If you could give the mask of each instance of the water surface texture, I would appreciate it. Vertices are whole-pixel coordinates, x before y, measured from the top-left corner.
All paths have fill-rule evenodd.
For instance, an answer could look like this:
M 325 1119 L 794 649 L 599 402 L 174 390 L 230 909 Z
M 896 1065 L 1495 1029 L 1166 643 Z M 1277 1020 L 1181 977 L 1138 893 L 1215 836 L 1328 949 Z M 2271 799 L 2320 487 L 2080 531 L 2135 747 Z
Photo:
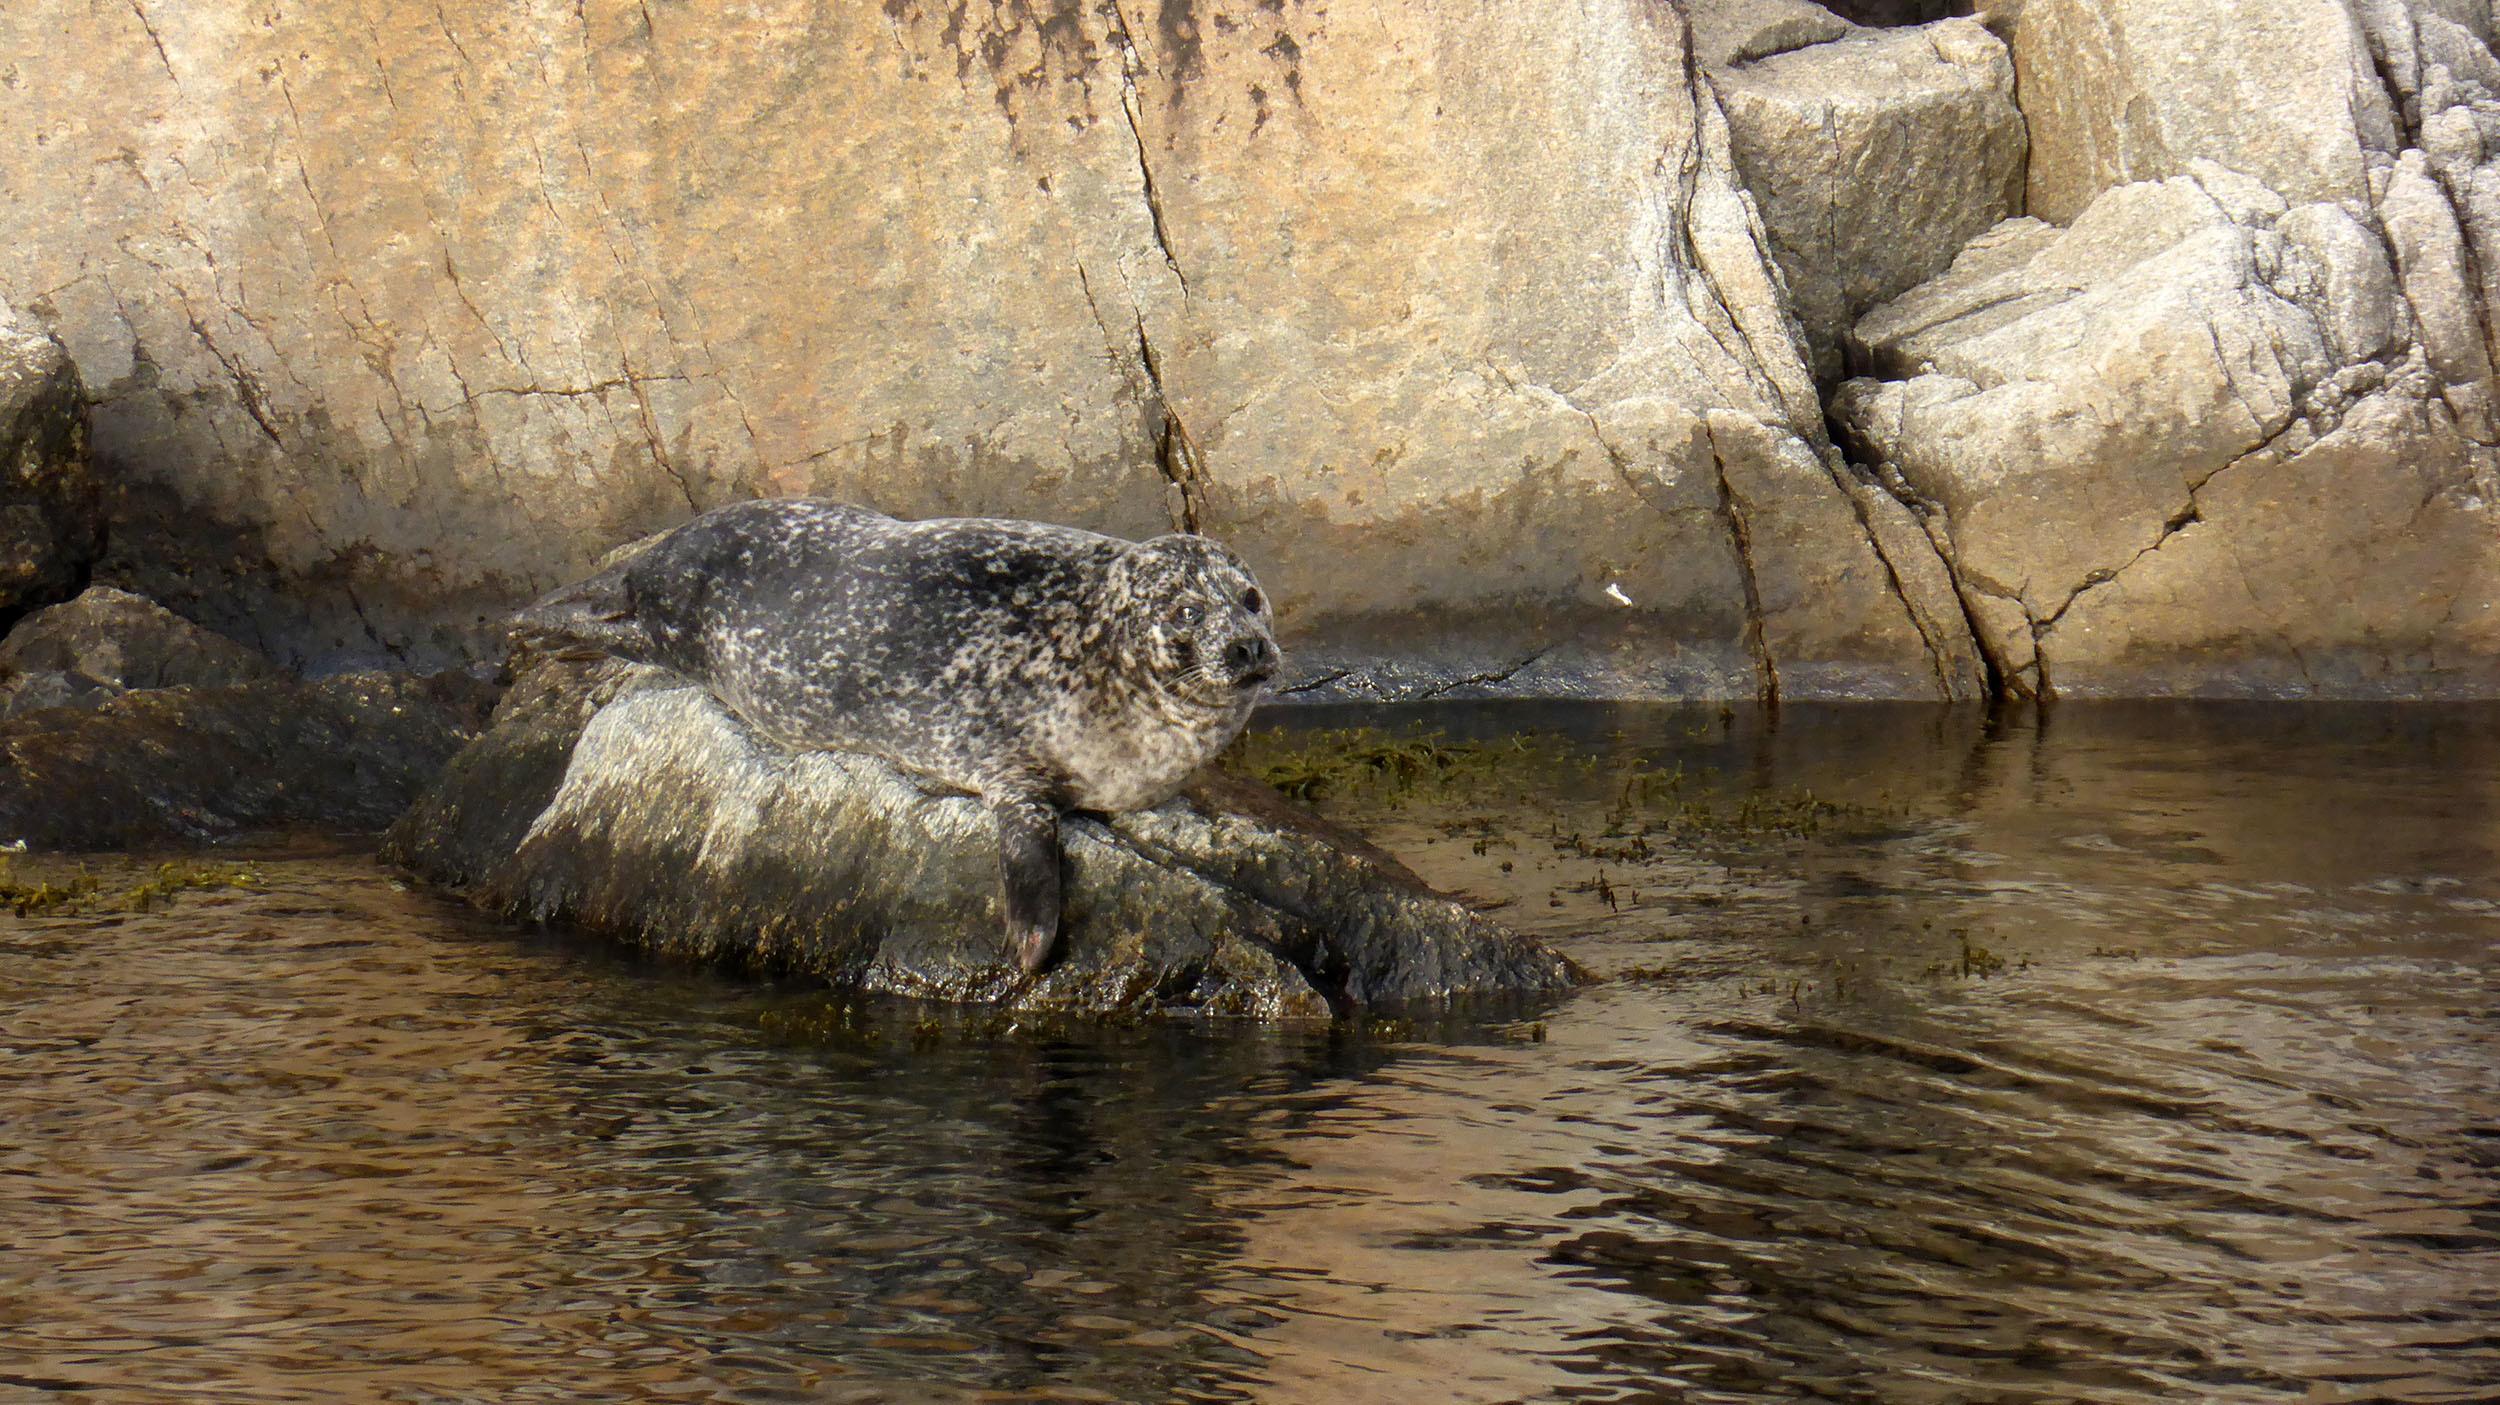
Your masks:
M 2046 722 L 1887 706 L 1760 717 L 1674 709 L 1481 707 L 1368 718 L 1529 747 L 1456 785 L 1336 790 L 1326 801 L 1440 883 L 1485 899 L 1608 978 L 1546 1009 L 1286 1032 L 1160 1028 L 1074 1040 L 998 1033 L 610 955 L 588 942 L 507 929 L 400 885 L 352 848 L 262 855 L 257 890 L 190 893 L 151 913 L 0 918 L 0 1399 L 1507 1401 L 2489 1400 L 2500 1380 L 2500 712 L 2432 708 L 2065 708 Z

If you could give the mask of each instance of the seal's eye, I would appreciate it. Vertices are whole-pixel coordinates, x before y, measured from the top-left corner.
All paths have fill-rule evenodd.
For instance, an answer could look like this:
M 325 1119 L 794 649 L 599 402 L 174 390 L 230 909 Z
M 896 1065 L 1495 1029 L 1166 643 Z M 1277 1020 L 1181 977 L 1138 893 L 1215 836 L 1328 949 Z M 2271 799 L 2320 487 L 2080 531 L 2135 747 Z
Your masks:
M 1202 608 L 1195 604 L 1183 604 L 1174 608 L 1171 617 L 1175 623 L 1186 626 L 1198 623 L 1204 614 Z
M 1263 598 L 1259 590 L 1254 587 L 1247 590 L 1242 598 L 1242 606 L 1246 611 L 1255 614 L 1261 610 L 1263 603 Z

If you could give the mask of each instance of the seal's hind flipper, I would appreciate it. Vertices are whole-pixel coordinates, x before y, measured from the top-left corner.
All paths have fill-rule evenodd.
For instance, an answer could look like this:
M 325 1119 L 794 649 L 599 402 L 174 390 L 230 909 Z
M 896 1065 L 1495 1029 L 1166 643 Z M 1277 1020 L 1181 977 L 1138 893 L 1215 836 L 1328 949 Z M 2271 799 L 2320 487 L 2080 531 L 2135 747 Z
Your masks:
M 514 615 L 507 633 L 514 650 L 558 658 L 584 658 L 608 655 L 650 663 L 653 644 L 636 616 L 625 575 L 634 558 L 628 556 L 580 582 L 561 588 Z
M 1057 942 L 1061 913 L 1061 849 L 1058 811 L 1047 803 L 1030 800 L 993 804 L 1000 832 L 1000 861 L 1007 938 L 1025 975 L 1037 974 L 1048 961 Z

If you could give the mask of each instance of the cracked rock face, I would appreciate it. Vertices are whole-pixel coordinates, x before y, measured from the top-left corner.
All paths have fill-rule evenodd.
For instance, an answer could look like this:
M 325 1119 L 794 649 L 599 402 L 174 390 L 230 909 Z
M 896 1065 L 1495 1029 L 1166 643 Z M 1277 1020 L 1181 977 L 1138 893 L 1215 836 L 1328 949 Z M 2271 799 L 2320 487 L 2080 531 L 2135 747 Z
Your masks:
M 0 292 L 71 353 L 115 500 L 104 578 L 294 663 L 454 662 L 490 653 L 505 613 L 625 542 L 732 498 L 811 492 L 901 513 L 1037 516 L 1136 538 L 1192 527 L 1235 545 L 1277 592 L 1294 696 L 1969 697 L 1993 684 L 2015 693 L 2473 694 L 2500 690 L 2491 594 L 2500 302 L 2500 65 L 2484 0 L 1600 0 L 1586 5 L 1194 0 L 1047 6 L 629 3 L 264 6 L 23 0 L 0 9 L 0 51 L 48 56 L 0 72 Z M 100 539 L 67 494 L 0 485 L 0 616 L 75 590 Z M 74 463 L 75 416 L 50 410 L 41 434 L 43 464 Z
M 1274 588 L 1310 694 L 1953 695 L 1977 686 L 1958 612 L 1908 514 L 1841 471 L 1714 94 L 1693 72 L 1677 5 L 1141 4 L 981 7 L 897 4 L 267 5 L 26 0 L 0 12 L 0 51 L 40 54 L 74 29 L 79 49 L 0 84 L 0 130 L 27 133 L 40 158 L 0 166 L 0 283 L 70 346 L 94 396 L 99 455 L 125 483 L 108 576 L 292 661 L 478 658 L 507 609 L 584 570 L 606 549 L 727 499 L 801 493 L 857 499 L 896 513 L 1037 516 L 1136 538 L 1193 526 L 1234 544 Z
M 101 510 L 89 475 L 86 410 L 75 369 L 59 347 L 16 322 L 6 307 L 0 305 L 0 630 L 28 610 L 71 595 L 101 545 Z
M 2488 150 L 2500 149 L 2500 66 L 2491 59 L 2488 10 L 2442 3 L 2154 4 L 2027 0 L 2011 29 L 2031 136 L 2031 213 L 1968 245 L 1948 272 L 1860 320 L 1851 353 L 1871 373 L 1840 388 L 1832 413 L 1845 443 L 1918 512 L 1953 572 L 1974 631 L 2006 689 L 2037 695 L 2487 696 L 2500 691 L 2500 459 L 2495 447 L 2488 256 L 2500 253 Z
M 526 668 L 487 730 L 390 834 L 385 855 L 490 906 L 535 919 L 567 919 L 632 945 L 685 957 L 811 976 L 837 988 L 1085 1015 L 1180 1014 L 1311 1019 L 1384 1005 L 1564 989 L 1578 978 L 1569 961 L 1428 890 L 1392 860 L 1253 786 L 1215 779 L 1150 812 L 1064 822 L 1066 908 L 1059 958 L 1038 983 L 1020 988 L 998 914 L 997 835 L 987 811 L 969 797 L 931 795 L 883 762 L 832 753 L 792 755 L 761 746 L 700 687 L 657 668 L 557 661 Z

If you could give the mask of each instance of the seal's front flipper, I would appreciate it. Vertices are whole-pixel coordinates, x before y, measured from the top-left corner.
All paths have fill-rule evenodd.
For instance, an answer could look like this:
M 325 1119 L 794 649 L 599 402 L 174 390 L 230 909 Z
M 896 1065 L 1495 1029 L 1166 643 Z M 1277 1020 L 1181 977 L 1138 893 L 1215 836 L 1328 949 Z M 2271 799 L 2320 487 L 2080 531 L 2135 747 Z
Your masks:
M 993 805 L 1000 832 L 1000 866 L 1003 885 L 1006 933 L 1021 968 L 1028 976 L 1038 972 L 1050 958 L 1057 939 L 1061 912 L 1059 813 L 1051 805 L 1037 801 L 1012 801 Z

